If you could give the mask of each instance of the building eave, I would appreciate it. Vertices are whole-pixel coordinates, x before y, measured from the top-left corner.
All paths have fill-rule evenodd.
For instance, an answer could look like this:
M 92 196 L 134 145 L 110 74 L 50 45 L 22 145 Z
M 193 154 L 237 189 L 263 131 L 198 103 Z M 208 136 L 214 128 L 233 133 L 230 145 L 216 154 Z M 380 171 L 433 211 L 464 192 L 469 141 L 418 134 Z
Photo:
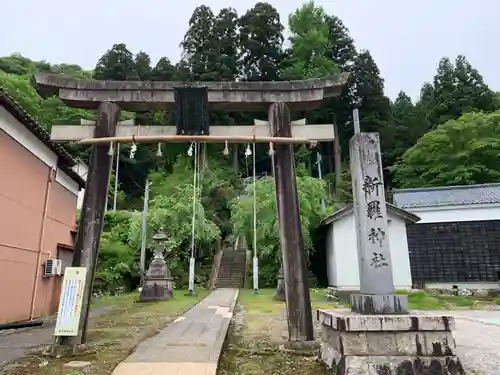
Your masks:
M 405 221 L 407 225 L 413 224 L 421 220 L 419 216 L 397 207 L 389 203 L 386 203 L 388 213 L 392 213 L 394 215 L 399 217 Z M 337 211 L 325 218 L 321 221 L 320 226 L 325 226 L 330 224 L 352 213 L 353 209 L 353 204 L 349 204 L 349 205 Z
M 24 126 L 49 149 L 58 156 L 57 166 L 73 180 L 78 183 L 79 188 L 85 188 L 85 181 L 71 169 L 76 163 L 75 159 L 72 156 L 63 146 L 52 141 L 49 134 L 17 101 L 2 88 L 0 88 L 0 106 L 4 107 L 18 122 Z

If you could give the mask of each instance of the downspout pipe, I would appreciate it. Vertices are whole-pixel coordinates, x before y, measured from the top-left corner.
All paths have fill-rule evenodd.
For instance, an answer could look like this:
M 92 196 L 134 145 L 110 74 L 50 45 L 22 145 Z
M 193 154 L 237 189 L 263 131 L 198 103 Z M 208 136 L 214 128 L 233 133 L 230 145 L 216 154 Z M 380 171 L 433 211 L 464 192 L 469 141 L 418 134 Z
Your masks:
M 43 321 L 41 320 L 32 321 L 34 320 L 30 321 L 13 323 L 1 324 L 0 325 L 0 330 L 17 329 L 33 327 L 38 327 L 43 325 Z
M 43 250 L 43 246 L 45 234 L 45 226 L 48 213 L 51 185 L 57 171 L 57 167 L 49 167 L 48 177 L 47 180 L 46 187 L 44 204 L 42 220 L 41 225 L 38 245 L 38 249 L 34 281 L 31 302 L 30 314 L 29 319 L 33 319 L 35 314 L 36 302 L 37 289 L 40 276 L 41 268 L 42 268 L 41 261 L 42 254 Z

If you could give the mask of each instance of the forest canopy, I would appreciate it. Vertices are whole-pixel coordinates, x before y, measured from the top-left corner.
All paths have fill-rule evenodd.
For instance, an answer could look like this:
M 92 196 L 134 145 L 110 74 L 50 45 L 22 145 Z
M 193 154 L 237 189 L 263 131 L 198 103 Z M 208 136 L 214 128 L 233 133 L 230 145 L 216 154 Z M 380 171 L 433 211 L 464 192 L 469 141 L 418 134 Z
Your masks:
M 64 74 L 79 78 L 89 78 L 115 80 L 145 80 L 218 81 L 223 80 L 262 81 L 315 78 L 345 71 L 352 72 L 353 78 L 340 97 L 326 101 L 322 109 L 293 115 L 297 117 L 306 117 L 309 123 L 332 123 L 334 118 L 338 126 L 343 166 L 339 173 L 344 173 L 348 155 L 348 140 L 352 135 L 351 112 L 354 107 L 359 108 L 362 131 L 375 131 L 380 133 L 382 143 L 384 164 L 387 170 L 386 182 L 389 187 L 445 185 L 475 181 L 448 174 L 437 179 L 404 181 L 402 177 L 412 167 L 407 156 L 422 136 L 436 130 L 440 124 L 459 119 L 463 114 L 477 112 L 490 113 L 500 108 L 500 95 L 489 88 L 478 71 L 469 63 L 465 56 L 444 57 L 438 62 L 435 76 L 423 83 L 420 98 L 415 102 L 402 90 L 393 102 L 384 93 L 384 80 L 369 50 L 358 50 L 347 26 L 334 14 L 330 14 L 313 2 L 306 3 L 290 14 L 287 20 L 282 20 L 277 9 L 268 3 L 259 2 L 239 16 L 233 8 L 224 8 L 214 13 L 210 7 L 203 5 L 196 8 L 188 22 L 188 29 L 181 43 L 182 58 L 175 63 L 165 56 L 154 63 L 146 51 L 132 51 L 123 43 L 117 42 L 98 59 L 93 70 L 86 71 L 73 62 L 51 63 L 44 61 L 35 61 L 16 53 L 0 58 L 0 86 L 12 95 L 49 131 L 53 124 L 79 125 L 82 119 L 94 120 L 95 114 L 91 111 L 68 108 L 58 98 L 41 99 L 30 85 L 30 77 L 36 70 Z M 121 189 L 131 199 L 141 196 L 148 171 L 160 165 L 170 172 L 180 151 L 180 147 L 169 148 L 161 160 L 154 158 L 149 147 L 142 147 L 137 154 L 135 163 L 124 163 L 119 179 Z M 252 124 L 254 118 L 265 119 L 266 113 L 233 113 L 211 112 L 211 124 Z M 134 118 L 137 124 L 172 124 L 172 114 L 165 112 L 148 112 L 144 113 L 124 113 L 124 118 Z M 327 143 L 317 148 L 322 155 L 323 175 L 335 174 L 332 145 Z M 318 174 L 315 151 L 299 155 L 314 176 Z M 263 149 L 259 149 L 257 173 L 270 172 L 270 163 Z M 73 154 L 85 160 L 88 156 L 86 149 L 72 147 Z M 126 159 L 128 149 L 122 148 L 122 159 Z M 491 181 L 495 174 L 489 174 L 486 180 Z M 243 163 L 243 154 L 240 148 L 239 157 Z M 285 39 L 285 30 L 290 36 Z
M 348 27 L 337 15 L 328 13 L 313 2 L 305 3 L 289 15 L 287 20 L 281 19 L 278 10 L 269 3 L 259 2 L 242 14 L 229 7 L 216 12 L 206 5 L 196 7 L 187 23 L 187 31 L 181 43 L 181 59 L 175 63 L 165 56 L 153 63 L 147 51 L 131 51 L 121 40 L 109 47 L 97 61 L 93 70 L 85 70 L 73 62 L 34 61 L 17 53 L 0 58 L 0 87 L 11 95 L 49 132 L 53 125 L 79 125 L 82 119 L 95 120 L 95 112 L 66 107 L 57 97 L 42 99 L 29 83 L 33 73 L 39 71 L 103 80 L 248 81 L 273 81 L 322 77 L 344 71 L 350 72 L 352 78 L 340 96 L 326 101 L 319 110 L 291 114 L 296 119 L 305 117 L 310 124 L 337 124 L 341 163 L 334 163 L 333 143 L 326 142 L 313 149 L 297 147 L 295 154 L 301 215 L 308 251 L 312 251 L 311 237 L 321 218 L 329 211 L 351 200 L 348 164 L 348 143 L 353 134 L 351 115 L 354 107 L 359 109 L 361 131 L 380 133 L 387 188 L 456 185 L 477 183 L 500 182 L 500 164 L 498 160 L 500 149 L 500 94 L 493 92 L 465 56 L 445 56 L 438 62 L 435 75 L 422 84 L 420 96 L 415 102 L 403 91 L 392 101 L 384 94 L 384 80 L 370 51 L 357 49 Z M 251 175 L 253 161 L 244 154 L 244 145 L 232 147 L 229 156 L 222 155 L 223 145 L 206 145 L 201 191 L 193 206 L 192 160 L 185 156 L 189 145 L 172 144 L 168 146 L 140 145 L 133 159 L 129 158 L 129 147 L 120 148 L 118 183 L 120 193 L 118 207 L 129 212 L 107 216 L 120 218 L 103 238 L 104 250 L 113 266 L 118 252 L 125 254 L 128 264 L 119 268 L 132 273 L 133 254 L 138 245 L 140 219 L 131 211 L 140 210 L 146 178 L 153 182 L 152 192 L 150 230 L 164 226 L 169 236 L 168 248 L 184 260 L 192 231 L 186 218 L 195 212 L 200 224 L 195 234 L 201 245 L 212 249 L 214 242 L 232 234 L 247 235 L 252 211 L 252 189 L 245 186 L 242 179 Z M 259 227 L 258 245 L 264 251 L 260 254 L 273 264 L 269 281 L 274 278 L 278 245 L 276 229 L 274 186 L 271 179 L 264 177 L 272 173 L 271 160 L 266 146 L 256 145 L 256 173 L 262 177 L 257 184 Z M 255 119 L 265 119 L 267 113 L 219 112 L 210 112 L 210 123 L 218 125 L 253 124 Z M 173 124 L 174 114 L 163 111 L 122 113 L 124 119 L 135 119 L 136 124 L 150 125 Z M 68 145 L 73 155 L 86 161 L 89 154 L 88 148 Z M 116 281 L 116 276 L 104 275 L 103 279 Z M 321 201 L 328 203 L 326 211 L 322 207 Z M 317 179 L 321 168 L 323 181 Z

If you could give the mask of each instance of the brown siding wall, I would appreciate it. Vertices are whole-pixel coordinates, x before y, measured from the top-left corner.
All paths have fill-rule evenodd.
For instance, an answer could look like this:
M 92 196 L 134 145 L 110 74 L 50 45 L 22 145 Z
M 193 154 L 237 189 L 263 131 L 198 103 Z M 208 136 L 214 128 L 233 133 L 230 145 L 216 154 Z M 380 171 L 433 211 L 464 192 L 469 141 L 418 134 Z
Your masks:
M 0 305 L 0 323 L 20 321 L 47 315 L 56 311 L 58 302 L 61 281 L 59 277 L 43 278 L 42 264 L 51 257 L 57 257 L 57 243 L 72 245 L 70 230 L 75 223 L 76 203 L 77 197 L 56 182 L 54 177 L 48 184 L 50 168 L 0 129 L 0 225 L 0 301 L 9 301 Z M 38 274 L 33 316 L 31 316 L 33 290 L 37 270 Z M 48 186 L 49 188 L 47 214 L 44 215 L 45 202 Z M 41 242 L 40 263 L 37 264 Z

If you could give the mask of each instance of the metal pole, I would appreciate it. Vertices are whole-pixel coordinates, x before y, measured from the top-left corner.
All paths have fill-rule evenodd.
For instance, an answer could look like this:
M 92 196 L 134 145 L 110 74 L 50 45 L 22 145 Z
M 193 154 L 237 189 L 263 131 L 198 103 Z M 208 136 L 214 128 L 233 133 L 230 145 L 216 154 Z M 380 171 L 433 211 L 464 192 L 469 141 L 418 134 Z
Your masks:
M 116 211 L 117 203 L 118 182 L 119 168 L 120 145 L 120 144 L 121 143 L 117 143 L 116 147 L 115 166 L 115 183 L 114 188 L 113 207 L 113 211 Z
M 316 163 L 318 167 L 318 171 L 319 179 L 323 180 L 322 171 L 322 164 L 321 166 L 322 159 L 321 155 L 318 151 L 317 155 L 317 159 Z M 326 210 L 326 202 L 324 198 L 322 198 L 322 209 L 324 213 Z
M 141 239 L 140 267 L 140 282 L 141 288 L 144 284 L 145 270 L 146 257 L 147 239 L 148 216 L 149 194 L 149 188 L 151 184 L 147 179 L 145 185 L 144 200 L 142 216 Z
M 254 141 L 253 146 L 253 249 L 254 253 L 253 260 L 253 285 L 254 293 L 258 293 L 259 288 L 258 285 L 258 274 L 259 270 L 258 268 L 257 245 L 257 220 L 256 213 L 257 215 L 256 204 L 256 155 L 255 157 L 256 151 L 256 146 Z
M 113 164 L 115 155 L 113 147 L 112 148 L 112 144 L 110 149 L 111 153 L 111 167 L 108 176 L 108 181 L 106 193 L 105 202 L 104 212 L 106 213 L 108 210 L 108 205 L 110 189 L 111 176 L 113 172 Z
M 197 187 L 197 175 L 199 167 L 198 158 L 198 150 L 199 144 L 195 142 L 194 147 L 194 162 L 193 185 L 193 203 L 192 208 L 193 212 L 192 214 L 191 251 L 189 265 L 189 293 L 193 295 L 195 292 L 195 285 L 194 281 L 195 275 L 195 260 L 194 256 L 195 244 L 195 234 L 196 216 L 197 194 L 196 185 Z

